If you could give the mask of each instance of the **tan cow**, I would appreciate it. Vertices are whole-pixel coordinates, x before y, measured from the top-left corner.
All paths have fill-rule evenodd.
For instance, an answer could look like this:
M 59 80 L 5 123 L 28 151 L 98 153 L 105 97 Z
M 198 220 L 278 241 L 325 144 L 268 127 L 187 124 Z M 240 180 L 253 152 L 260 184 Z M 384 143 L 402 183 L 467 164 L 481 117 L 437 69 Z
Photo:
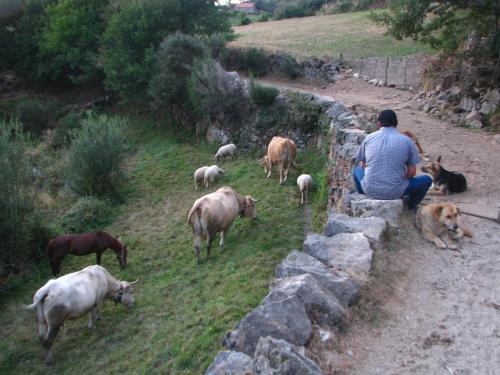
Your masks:
M 50 280 L 36 292 L 33 298 L 33 304 L 25 307 L 29 309 L 36 309 L 38 321 L 38 333 L 41 345 L 45 352 L 45 363 L 52 364 L 52 343 L 65 320 L 72 319 L 77 319 L 89 313 L 89 328 L 93 328 L 93 323 L 99 316 L 99 309 L 106 298 L 122 304 L 128 308 L 133 304 L 134 300 L 132 295 L 135 282 L 117 281 L 104 267 L 97 265 L 91 265 L 77 272 L 71 273 L 58 278 Z
M 258 201 L 249 196 L 242 196 L 230 187 L 222 187 L 215 192 L 204 196 L 196 200 L 188 215 L 188 222 L 193 229 L 195 253 L 198 264 L 200 261 L 201 239 L 205 239 L 207 244 L 207 259 L 209 258 L 211 245 L 217 233 L 221 232 L 220 248 L 224 246 L 225 235 L 226 235 L 235 218 L 239 215 L 243 218 L 256 218 L 256 212 L 254 203 Z
M 280 179 L 280 184 L 286 183 L 288 172 L 291 166 L 297 167 L 295 162 L 296 154 L 296 146 L 292 139 L 275 136 L 268 145 L 267 155 L 259 160 L 259 164 L 263 166 L 268 178 L 271 176 L 273 165 L 278 164 Z

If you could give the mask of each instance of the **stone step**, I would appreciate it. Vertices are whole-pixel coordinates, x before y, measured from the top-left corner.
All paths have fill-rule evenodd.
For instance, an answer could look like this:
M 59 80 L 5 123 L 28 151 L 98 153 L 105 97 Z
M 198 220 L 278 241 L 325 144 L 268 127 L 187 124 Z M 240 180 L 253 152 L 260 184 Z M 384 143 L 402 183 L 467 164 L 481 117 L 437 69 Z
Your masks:
M 364 218 L 353 217 L 345 214 L 340 214 L 334 213 L 329 215 L 327 223 L 325 227 L 325 235 L 329 237 L 342 233 L 352 233 L 361 232 L 366 236 L 372 247 L 375 250 L 382 248 L 385 235 L 387 231 L 388 227 L 386 220 L 380 217 L 376 217 L 376 216 Z

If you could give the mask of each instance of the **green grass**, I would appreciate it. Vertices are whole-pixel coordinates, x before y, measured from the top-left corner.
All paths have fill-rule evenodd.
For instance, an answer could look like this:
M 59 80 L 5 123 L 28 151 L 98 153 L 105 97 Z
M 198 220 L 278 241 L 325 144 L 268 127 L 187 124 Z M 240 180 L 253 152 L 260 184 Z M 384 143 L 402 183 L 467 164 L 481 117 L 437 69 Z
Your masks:
M 262 22 L 243 26 L 232 27 L 240 37 L 230 44 L 236 47 L 261 47 L 271 52 L 282 51 L 298 57 L 323 57 L 338 58 L 341 54 L 348 59 L 363 57 L 380 56 L 399 57 L 417 53 L 433 53 L 432 49 L 420 43 L 409 40 L 398 41 L 384 34 L 384 29 L 378 26 L 368 17 L 369 12 L 356 12 L 342 14 L 288 19 L 279 21 Z
M 241 17 L 239 13 L 236 13 L 228 18 L 229 24 L 232 26 L 238 26 L 240 25 Z M 246 14 L 246 15 L 251 21 L 253 23 L 261 22 L 260 19 L 261 14 Z
M 103 317 L 92 331 L 87 330 L 87 318 L 67 322 L 53 344 L 55 366 L 48 370 L 42 360 L 42 351 L 36 335 L 36 320 L 33 312 L 23 310 L 21 305 L 30 303 L 34 292 L 51 277 L 46 263 L 34 268 L 31 274 L 15 279 L 16 287 L 0 299 L 0 323 L 2 327 L 0 342 L 0 373 L 5 374 L 111 374 L 121 373 L 144 374 L 201 374 L 221 348 L 221 338 L 261 301 L 266 294 L 277 263 L 293 249 L 301 249 L 304 223 L 295 182 L 298 172 L 294 170 L 285 186 L 279 186 L 276 170 L 271 179 L 266 179 L 264 172 L 256 162 L 263 152 L 242 156 L 236 161 L 224 161 L 219 164 L 227 173 L 210 191 L 228 184 L 243 194 L 251 194 L 261 201 L 257 203 L 258 218 L 254 221 L 237 218 L 230 230 L 223 251 L 215 244 L 209 261 L 204 250 L 202 264 L 196 266 L 191 229 L 186 222 L 187 213 L 195 199 L 206 192 L 195 192 L 192 173 L 199 166 L 213 163 L 216 145 L 195 145 L 193 140 L 155 127 L 148 119 L 135 118 L 129 127 L 128 140 L 136 151 L 128 161 L 129 178 L 122 192 L 126 200 L 108 231 L 121 238 L 129 247 L 128 268 L 121 272 L 112 251 L 104 253 L 102 264 L 114 275 L 123 280 L 141 279 L 135 294 L 136 304 L 128 314 L 121 306 L 107 301 L 102 310 Z M 316 150 L 299 152 L 299 161 L 305 173 L 320 175 L 326 160 Z M 95 262 L 94 256 L 70 257 L 62 263 L 62 273 L 72 272 Z M 318 189 L 310 196 L 315 225 L 319 225 L 324 209 Z

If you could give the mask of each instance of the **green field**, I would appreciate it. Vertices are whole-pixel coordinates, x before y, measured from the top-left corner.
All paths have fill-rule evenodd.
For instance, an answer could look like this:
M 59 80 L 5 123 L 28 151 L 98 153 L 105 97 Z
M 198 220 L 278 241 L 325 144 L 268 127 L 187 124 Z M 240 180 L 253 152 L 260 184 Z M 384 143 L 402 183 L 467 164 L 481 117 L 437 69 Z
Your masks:
M 195 261 L 191 229 L 186 222 L 187 213 L 194 201 L 205 192 L 195 192 L 191 173 L 199 166 L 212 163 L 216 145 L 196 145 L 192 136 L 182 136 L 158 127 L 148 119 L 134 118 L 129 125 L 128 138 L 133 151 L 128 160 L 128 178 L 123 189 L 125 201 L 111 226 L 106 229 L 123 240 L 129 247 L 128 268 L 121 272 L 111 250 L 103 255 L 103 264 L 116 277 L 125 280 L 141 279 L 135 294 L 136 304 L 128 314 L 121 306 L 106 302 L 102 311 L 102 318 L 91 331 L 87 327 L 87 319 L 68 321 L 57 337 L 53 346 L 55 365 L 49 371 L 42 359 L 42 351 L 37 338 L 35 313 L 23 309 L 23 304 L 30 303 L 34 292 L 51 277 L 46 263 L 34 268 L 31 274 L 13 280 L 17 286 L 0 299 L 0 323 L 3 328 L 0 340 L 0 374 L 150 374 L 198 374 L 203 372 L 221 348 L 221 338 L 266 295 L 276 264 L 291 250 L 301 248 L 304 230 L 303 211 L 298 205 L 299 195 L 295 182 L 298 172 L 294 170 L 285 186 L 279 186 L 277 173 L 269 180 L 256 162 L 261 152 L 242 156 L 236 161 L 224 161 L 218 164 L 228 172 L 211 191 L 223 185 L 230 185 L 243 194 L 251 194 L 260 201 L 257 205 L 258 218 L 252 221 L 238 218 L 229 231 L 224 249 L 220 250 L 215 241 L 211 259 L 207 261 L 205 250 L 200 266 Z M 299 163 L 318 179 L 324 175 L 324 158 L 316 151 L 299 151 Z M 62 273 L 73 272 L 95 262 L 94 256 L 70 257 L 62 263 Z M 312 193 L 311 206 L 315 224 L 318 230 L 325 212 L 324 202 L 320 202 L 320 191 Z
M 236 47 L 261 47 L 271 52 L 280 51 L 286 52 L 298 57 L 323 57 L 338 58 L 341 54 L 347 59 L 363 57 L 380 56 L 399 57 L 417 53 L 433 53 L 430 48 L 420 43 L 409 40 L 399 41 L 384 35 L 384 29 L 378 26 L 368 17 L 369 12 L 356 12 L 343 14 L 297 18 L 251 24 L 246 26 L 237 26 L 232 28 L 240 36 L 232 45 Z

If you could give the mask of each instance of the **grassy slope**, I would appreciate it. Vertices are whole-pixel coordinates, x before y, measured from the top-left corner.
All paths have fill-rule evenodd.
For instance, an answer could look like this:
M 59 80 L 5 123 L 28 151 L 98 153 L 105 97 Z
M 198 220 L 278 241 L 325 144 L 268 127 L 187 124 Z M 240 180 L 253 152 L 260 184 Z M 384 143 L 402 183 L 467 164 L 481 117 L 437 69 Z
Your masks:
M 276 264 L 292 249 L 301 247 L 303 236 L 303 221 L 295 181 L 298 172 L 293 173 L 287 186 L 279 186 L 276 173 L 272 179 L 265 179 L 263 170 L 255 162 L 257 155 L 242 156 L 236 161 L 226 161 L 219 164 L 228 172 L 213 190 L 225 184 L 261 200 L 257 206 L 258 219 L 254 221 L 236 219 L 226 240 L 226 248 L 220 251 L 216 242 L 211 259 L 197 266 L 195 262 L 191 230 L 185 222 L 191 203 L 203 193 L 194 191 L 192 173 L 197 166 L 212 163 L 215 146 L 196 146 L 152 126 L 147 120 L 136 120 L 129 133 L 130 142 L 137 151 L 129 160 L 130 174 L 125 190 L 126 202 L 117 218 L 108 230 L 121 237 L 129 246 L 129 267 L 121 272 L 111 251 L 104 254 L 103 263 L 115 276 L 127 280 L 141 279 L 136 291 L 136 304 L 130 313 L 108 301 L 102 311 L 103 318 L 91 332 L 86 327 L 87 319 L 67 322 L 54 343 L 55 365 L 51 372 L 64 374 L 129 373 L 195 374 L 203 372 L 221 347 L 220 338 L 265 297 Z M 14 291 L 0 300 L 0 323 L 3 328 L 0 340 L 0 374 L 44 374 L 47 370 L 41 359 L 41 349 L 37 339 L 34 313 L 21 310 L 22 304 L 29 303 L 33 294 L 49 277 L 48 267 L 43 265 Z M 299 153 L 299 161 L 309 166 L 308 172 L 321 174 L 322 161 L 317 152 L 308 151 Z M 71 272 L 93 263 L 95 258 L 89 257 L 67 257 L 62 266 L 63 273 Z M 319 201 L 319 192 L 312 195 L 313 214 L 316 225 L 324 210 Z
M 239 38 L 231 44 L 240 47 L 261 47 L 271 51 L 283 51 L 299 57 L 317 56 L 338 57 L 342 53 L 345 58 L 355 58 L 373 56 L 385 56 L 398 57 L 416 53 L 430 53 L 431 51 L 428 47 L 410 40 L 399 41 L 384 35 L 384 29 L 376 25 L 368 17 L 369 12 L 357 12 L 334 15 L 308 17 L 258 23 L 242 26 L 234 27 L 235 32 L 239 34 Z

